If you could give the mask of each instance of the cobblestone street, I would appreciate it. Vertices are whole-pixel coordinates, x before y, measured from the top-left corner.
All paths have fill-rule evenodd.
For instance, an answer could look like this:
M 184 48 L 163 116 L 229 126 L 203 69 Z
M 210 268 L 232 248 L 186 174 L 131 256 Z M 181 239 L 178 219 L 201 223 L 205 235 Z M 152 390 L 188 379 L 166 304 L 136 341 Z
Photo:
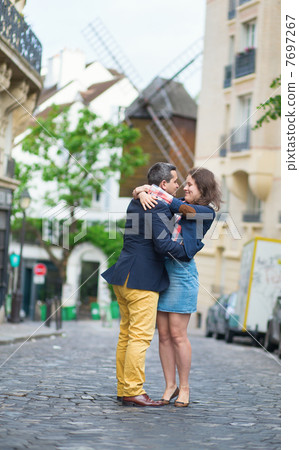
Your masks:
M 116 401 L 116 388 L 114 355 L 118 331 L 116 322 L 113 328 L 103 328 L 100 322 L 64 323 L 65 336 L 49 338 L 28 342 L 1 367 L 0 408 L 0 449 L 103 449 L 108 448 L 165 449 L 172 448 L 185 449 L 280 449 L 280 361 L 266 354 L 262 349 L 237 343 L 229 345 L 224 342 L 205 338 L 191 333 L 190 339 L 193 351 L 193 358 L 190 381 L 191 389 L 191 403 L 189 408 L 175 408 L 173 404 L 160 408 L 125 408 Z M 163 391 L 163 377 L 158 355 L 158 340 L 156 335 L 147 354 L 146 379 L 145 389 L 152 398 L 159 399 Z M 0 366 L 20 344 L 0 346 Z

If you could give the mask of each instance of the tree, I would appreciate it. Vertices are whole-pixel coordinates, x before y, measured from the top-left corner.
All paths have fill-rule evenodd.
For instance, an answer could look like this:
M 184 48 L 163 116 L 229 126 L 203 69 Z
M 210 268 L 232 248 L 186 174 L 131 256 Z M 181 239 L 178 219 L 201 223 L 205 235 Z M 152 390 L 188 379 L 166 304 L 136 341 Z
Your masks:
M 70 118 L 70 108 L 53 105 L 46 118 L 40 118 L 38 123 L 24 139 L 22 145 L 22 150 L 37 157 L 35 162 L 31 164 L 17 163 L 16 174 L 21 184 L 15 196 L 14 212 L 17 217 L 18 210 L 18 199 L 21 191 L 38 174 L 45 183 L 55 181 L 55 189 L 48 190 L 43 198 L 45 205 L 52 207 L 63 201 L 68 208 L 70 217 L 69 238 L 69 248 L 62 248 L 62 259 L 57 259 L 51 249 L 51 243 L 44 240 L 42 236 L 41 227 L 33 220 L 28 220 L 29 230 L 33 232 L 40 244 L 47 252 L 51 260 L 58 269 L 62 282 L 66 281 L 66 268 L 69 256 L 76 243 L 75 236 L 80 230 L 80 222 L 76 220 L 75 214 L 78 206 L 85 208 L 91 205 L 94 192 L 101 193 L 106 180 L 118 171 L 127 176 L 133 174 L 135 168 L 146 164 L 148 158 L 136 143 L 140 135 L 138 130 L 130 128 L 124 123 L 115 125 L 107 122 L 103 123 L 95 113 L 86 108 L 80 110 L 75 124 Z M 120 155 L 116 149 L 127 147 L 128 151 Z
M 271 97 L 265 102 L 259 105 L 258 109 L 262 109 L 266 112 L 257 121 L 253 129 L 254 130 L 260 128 L 264 122 L 269 122 L 272 120 L 276 120 L 281 117 L 281 94 Z M 276 89 L 281 85 L 281 75 L 280 77 L 275 78 L 271 84 L 269 88 Z

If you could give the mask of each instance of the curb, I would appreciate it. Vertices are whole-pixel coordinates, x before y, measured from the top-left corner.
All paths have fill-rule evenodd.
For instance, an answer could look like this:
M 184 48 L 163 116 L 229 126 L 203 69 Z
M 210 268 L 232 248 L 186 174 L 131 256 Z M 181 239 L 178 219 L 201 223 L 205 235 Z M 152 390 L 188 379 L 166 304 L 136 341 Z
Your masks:
M 66 332 L 64 331 L 56 331 L 58 332 L 47 333 L 34 335 L 22 336 L 14 338 L 4 340 L 0 340 L 0 345 L 7 345 L 22 342 L 26 341 L 30 341 L 34 339 L 40 339 L 49 338 L 52 336 L 56 336 L 60 337 Z

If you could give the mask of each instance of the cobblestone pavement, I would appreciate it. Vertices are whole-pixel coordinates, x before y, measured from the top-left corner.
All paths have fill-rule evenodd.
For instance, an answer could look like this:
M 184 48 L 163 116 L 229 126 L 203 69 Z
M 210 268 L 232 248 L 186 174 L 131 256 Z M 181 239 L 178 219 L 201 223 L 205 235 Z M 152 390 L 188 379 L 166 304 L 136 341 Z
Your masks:
M 99 322 L 64 323 L 66 336 L 28 342 L 8 361 L 1 367 L 0 400 L 0 449 L 76 449 L 80 450 L 113 448 L 122 449 L 171 449 L 280 449 L 280 370 L 279 361 L 268 356 L 263 350 L 246 345 L 235 344 L 229 345 L 224 342 L 192 335 L 193 360 L 190 380 L 191 390 L 191 403 L 189 408 L 175 408 L 173 404 L 159 408 L 133 408 L 124 407 L 116 401 L 116 389 L 114 355 L 117 338 L 116 323 L 114 328 L 103 328 Z M 163 391 L 163 378 L 158 355 L 158 341 L 156 335 L 147 354 L 146 389 L 152 398 L 159 399 Z M 0 365 L 20 344 L 0 346 Z

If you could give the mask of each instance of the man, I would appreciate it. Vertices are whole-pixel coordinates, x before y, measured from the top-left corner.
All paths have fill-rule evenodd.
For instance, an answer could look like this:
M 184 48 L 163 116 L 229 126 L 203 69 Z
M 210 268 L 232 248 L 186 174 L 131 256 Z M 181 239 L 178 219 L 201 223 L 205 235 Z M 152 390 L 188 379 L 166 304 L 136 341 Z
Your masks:
M 183 246 L 171 240 L 170 222 L 172 215 L 167 205 L 163 201 L 158 201 L 156 206 L 149 210 L 144 210 L 139 200 L 133 199 L 128 206 L 123 248 L 116 264 L 106 271 L 102 275 L 108 283 L 112 284 L 119 304 L 121 317 L 119 337 L 116 354 L 117 398 L 122 401 L 123 405 L 132 406 L 163 406 L 162 401 L 152 401 L 143 389 L 145 378 L 145 353 L 150 344 L 154 334 L 159 293 L 168 288 L 169 284 L 168 274 L 164 266 L 164 256 L 171 256 L 184 261 L 189 261 Z M 177 178 L 176 167 L 167 163 L 157 163 L 148 171 L 148 183 L 157 185 L 173 196 L 179 187 Z

